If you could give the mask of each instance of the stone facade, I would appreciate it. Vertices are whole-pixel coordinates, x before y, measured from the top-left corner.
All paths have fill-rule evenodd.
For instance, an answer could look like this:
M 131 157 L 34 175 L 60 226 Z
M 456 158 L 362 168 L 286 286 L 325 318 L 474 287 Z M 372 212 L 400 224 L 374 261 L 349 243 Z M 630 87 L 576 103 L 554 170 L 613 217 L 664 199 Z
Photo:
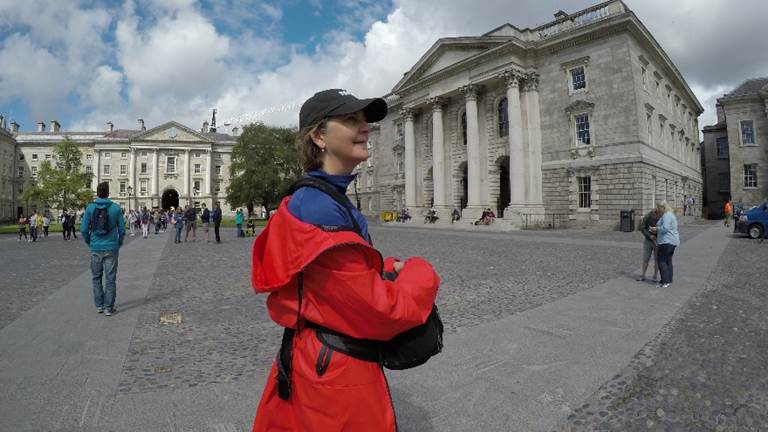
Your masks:
M 443 38 L 438 41 L 386 96 L 391 110 L 372 135 L 373 161 L 360 169 L 360 182 L 367 185 L 362 208 L 371 214 L 408 207 L 415 216 L 434 205 L 443 221 L 449 221 L 451 208 L 460 207 L 465 219 L 476 219 L 488 206 L 513 227 L 543 219 L 545 215 L 558 215 L 576 224 L 616 224 L 621 208 L 645 213 L 662 197 L 678 207 L 684 194 L 693 194 L 700 203 L 702 190 L 697 119 L 703 109 L 673 63 L 634 14 L 621 1 L 610 1 L 571 15 L 559 13 L 556 21 L 534 29 L 519 29 L 507 24 L 478 37 Z
M 733 91 L 718 100 L 723 109 L 729 147 L 730 177 L 730 194 L 734 203 L 740 203 L 748 207 L 761 203 L 768 198 L 768 77 L 748 80 Z
M 229 182 L 231 153 L 236 140 L 235 136 L 202 130 L 196 131 L 172 121 L 147 130 L 140 119 L 139 128 L 135 130 L 118 129 L 101 132 L 81 132 L 61 131 L 57 126 L 46 132 L 44 124 L 40 123 L 37 132 L 19 132 L 16 125 L 11 131 L 0 130 L 0 143 L 6 136 L 15 166 L 2 168 L 4 182 L 9 168 L 12 173 L 13 192 L 8 193 L 3 182 L 3 210 L 7 205 L 12 214 L 4 219 L 14 218 L 22 210 L 20 196 L 24 189 L 34 182 L 40 165 L 46 160 L 53 161 L 53 147 L 67 137 L 76 142 L 81 148 L 83 169 L 93 173 L 92 187 L 94 191 L 99 182 L 108 181 L 110 185 L 110 198 L 126 209 L 192 205 L 198 208 L 203 202 L 210 208 L 215 201 L 220 201 L 225 215 L 232 210 L 225 200 L 225 189 Z M 7 151 L 4 143 L 1 152 Z
M 11 220 L 15 218 L 14 206 L 16 169 L 15 149 L 16 143 L 10 132 L 5 129 L 4 118 L 0 115 L 0 221 Z
M 704 193 L 704 204 L 706 216 L 711 219 L 719 219 L 724 216 L 723 207 L 726 201 L 731 200 L 731 186 L 728 133 L 726 128 L 725 115 L 719 103 L 716 107 L 718 123 L 703 128 L 703 157 Z

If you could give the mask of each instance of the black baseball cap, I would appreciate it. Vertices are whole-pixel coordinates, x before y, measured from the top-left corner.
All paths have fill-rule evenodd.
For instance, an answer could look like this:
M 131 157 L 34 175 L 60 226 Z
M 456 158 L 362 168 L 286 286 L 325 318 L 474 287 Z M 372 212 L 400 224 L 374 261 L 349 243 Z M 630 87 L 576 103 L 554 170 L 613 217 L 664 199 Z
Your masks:
M 317 93 L 306 101 L 305 101 L 300 110 L 299 121 L 300 130 L 314 124 L 328 117 L 354 113 L 362 110 L 366 118 L 366 122 L 376 122 L 381 120 L 386 116 L 388 108 L 386 102 L 380 98 L 359 99 L 343 89 L 329 89 Z

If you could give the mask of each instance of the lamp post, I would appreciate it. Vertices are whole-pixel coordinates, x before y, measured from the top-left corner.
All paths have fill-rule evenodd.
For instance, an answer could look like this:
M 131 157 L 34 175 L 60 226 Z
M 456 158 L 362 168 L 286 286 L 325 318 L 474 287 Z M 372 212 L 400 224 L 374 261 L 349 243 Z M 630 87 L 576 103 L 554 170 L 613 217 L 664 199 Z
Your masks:
M 130 215 L 131 209 L 131 199 L 133 190 L 134 189 L 130 186 L 127 187 L 128 199 L 128 211 Z
M 359 172 L 358 172 L 354 179 L 354 190 L 355 194 L 356 206 L 358 210 L 361 210 L 361 206 L 360 199 L 358 193 L 358 178 Z

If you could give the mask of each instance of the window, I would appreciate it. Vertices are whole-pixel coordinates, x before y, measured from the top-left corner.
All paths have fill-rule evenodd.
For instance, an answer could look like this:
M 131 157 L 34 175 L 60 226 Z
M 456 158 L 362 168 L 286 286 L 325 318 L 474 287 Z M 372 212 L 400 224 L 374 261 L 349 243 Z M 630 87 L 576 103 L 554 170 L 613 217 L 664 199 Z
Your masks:
M 215 165 L 215 174 L 217 175 L 221 175 L 222 173 L 222 167 L 221 165 L 217 165 L 216 167 Z
M 194 193 L 199 193 L 201 189 L 201 180 L 194 180 L 193 183 L 193 189 Z
M 744 188 L 757 188 L 757 164 L 744 164 Z
M 505 97 L 500 100 L 497 107 L 498 125 L 498 136 L 503 137 L 508 136 L 509 132 L 508 104 L 508 99 Z
M 148 181 L 146 180 L 141 180 L 140 183 L 140 193 L 142 194 L 146 194 L 147 192 Z
M 643 68 L 641 68 L 641 72 L 642 88 L 645 90 L 647 90 L 647 83 L 646 70 L 643 66 Z
M 586 78 L 585 70 L 584 66 L 580 66 L 570 69 L 571 90 L 574 92 L 582 90 L 586 90 L 587 85 Z
M 144 158 L 148 157 L 148 152 L 146 151 L 140 151 L 139 154 L 140 157 Z
M 166 173 L 171 174 L 175 174 L 176 172 L 176 157 L 174 156 L 168 156 L 166 160 Z
M 121 152 L 121 159 L 127 159 L 127 152 Z
M 20 184 L 18 188 L 18 193 L 21 194 L 23 193 L 23 185 Z
M 38 177 L 37 176 L 38 167 L 36 166 L 32 166 L 31 169 L 31 176 L 34 178 Z
M 589 118 L 589 114 L 581 114 L 575 116 L 576 134 L 577 144 L 590 145 L 591 142 L 590 137 Z
M 653 145 L 653 141 L 652 120 L 652 116 L 649 112 L 646 116 L 647 125 L 647 129 L 648 145 L 651 146 Z
M 467 121 L 466 112 L 463 112 L 461 116 L 461 129 L 463 141 L 463 143 L 466 147 L 467 141 Z
M 752 120 L 744 120 L 740 122 L 740 125 L 742 145 L 751 145 L 755 144 L 754 125 Z
M 126 182 L 122 181 L 119 184 L 119 193 L 121 194 L 125 194 L 126 192 L 126 186 L 127 186 Z
M 195 158 L 199 158 L 201 157 L 201 153 L 199 152 L 195 152 L 194 154 L 193 152 L 193 157 Z
M 221 190 L 221 184 L 220 182 L 216 182 L 215 184 L 214 191 L 215 193 L 219 193 Z
M 120 175 L 123 176 L 127 175 L 127 166 L 125 165 L 120 165 Z
M 656 94 L 661 95 L 661 92 L 660 83 L 657 79 L 655 82 L 655 88 Z
M 591 206 L 591 176 L 586 176 L 584 177 L 577 177 L 578 183 L 578 190 L 579 208 L 585 209 L 589 209 Z
M 19 158 L 20 162 L 22 160 L 24 160 L 24 156 L 23 154 L 19 154 Z
M 91 166 L 85 166 L 85 172 L 88 174 L 92 174 L 93 171 Z
M 730 177 L 729 173 L 719 173 L 718 176 L 718 191 L 722 193 L 728 193 L 730 190 Z
M 395 173 L 398 174 L 402 174 L 403 172 L 403 156 L 404 156 L 402 151 L 399 151 L 395 153 Z
M 33 161 L 37 161 L 38 159 L 38 154 L 34 153 L 33 152 L 31 160 Z
M 720 137 L 716 139 L 716 153 L 718 159 L 725 159 L 729 158 L 729 149 L 727 137 Z
M 147 169 L 147 163 L 145 162 L 141 162 L 140 169 L 140 174 L 147 174 L 148 170 Z
M 194 201 L 193 206 L 195 208 L 199 209 L 200 207 L 200 202 L 198 201 Z
M 45 160 L 51 160 L 52 156 L 51 154 L 45 154 Z
M 196 174 L 200 174 L 201 172 L 201 164 L 194 164 L 194 173 Z
M 401 123 L 397 123 L 396 126 L 396 133 L 397 138 L 402 138 L 404 135 L 403 124 Z
M 108 176 L 110 175 L 111 170 L 111 166 L 108 164 L 103 166 L 103 175 Z
M 109 152 L 104 152 L 104 159 L 111 159 L 111 153 Z
M 89 153 L 87 154 L 86 155 L 86 160 L 91 161 L 93 158 L 93 154 Z

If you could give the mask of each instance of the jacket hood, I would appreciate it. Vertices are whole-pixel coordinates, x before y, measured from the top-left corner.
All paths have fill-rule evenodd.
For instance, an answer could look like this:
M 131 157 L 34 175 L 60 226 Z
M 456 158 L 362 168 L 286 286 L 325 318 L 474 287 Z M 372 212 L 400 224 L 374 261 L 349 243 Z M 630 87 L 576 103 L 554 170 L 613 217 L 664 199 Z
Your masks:
M 107 198 L 97 198 L 94 202 L 96 206 L 96 207 L 103 208 L 107 207 L 113 203 L 114 202 Z
M 270 219 L 267 225 L 254 242 L 252 250 L 252 284 L 255 291 L 260 293 L 276 291 L 289 283 L 294 276 L 305 268 L 324 252 L 337 246 L 354 246 L 371 256 L 371 261 L 381 263 L 381 255 L 356 233 L 351 231 L 326 231 L 314 225 L 303 222 L 292 215 L 286 207 L 291 197 L 285 197 L 278 209 Z M 378 272 L 382 271 L 382 264 L 379 264 Z

